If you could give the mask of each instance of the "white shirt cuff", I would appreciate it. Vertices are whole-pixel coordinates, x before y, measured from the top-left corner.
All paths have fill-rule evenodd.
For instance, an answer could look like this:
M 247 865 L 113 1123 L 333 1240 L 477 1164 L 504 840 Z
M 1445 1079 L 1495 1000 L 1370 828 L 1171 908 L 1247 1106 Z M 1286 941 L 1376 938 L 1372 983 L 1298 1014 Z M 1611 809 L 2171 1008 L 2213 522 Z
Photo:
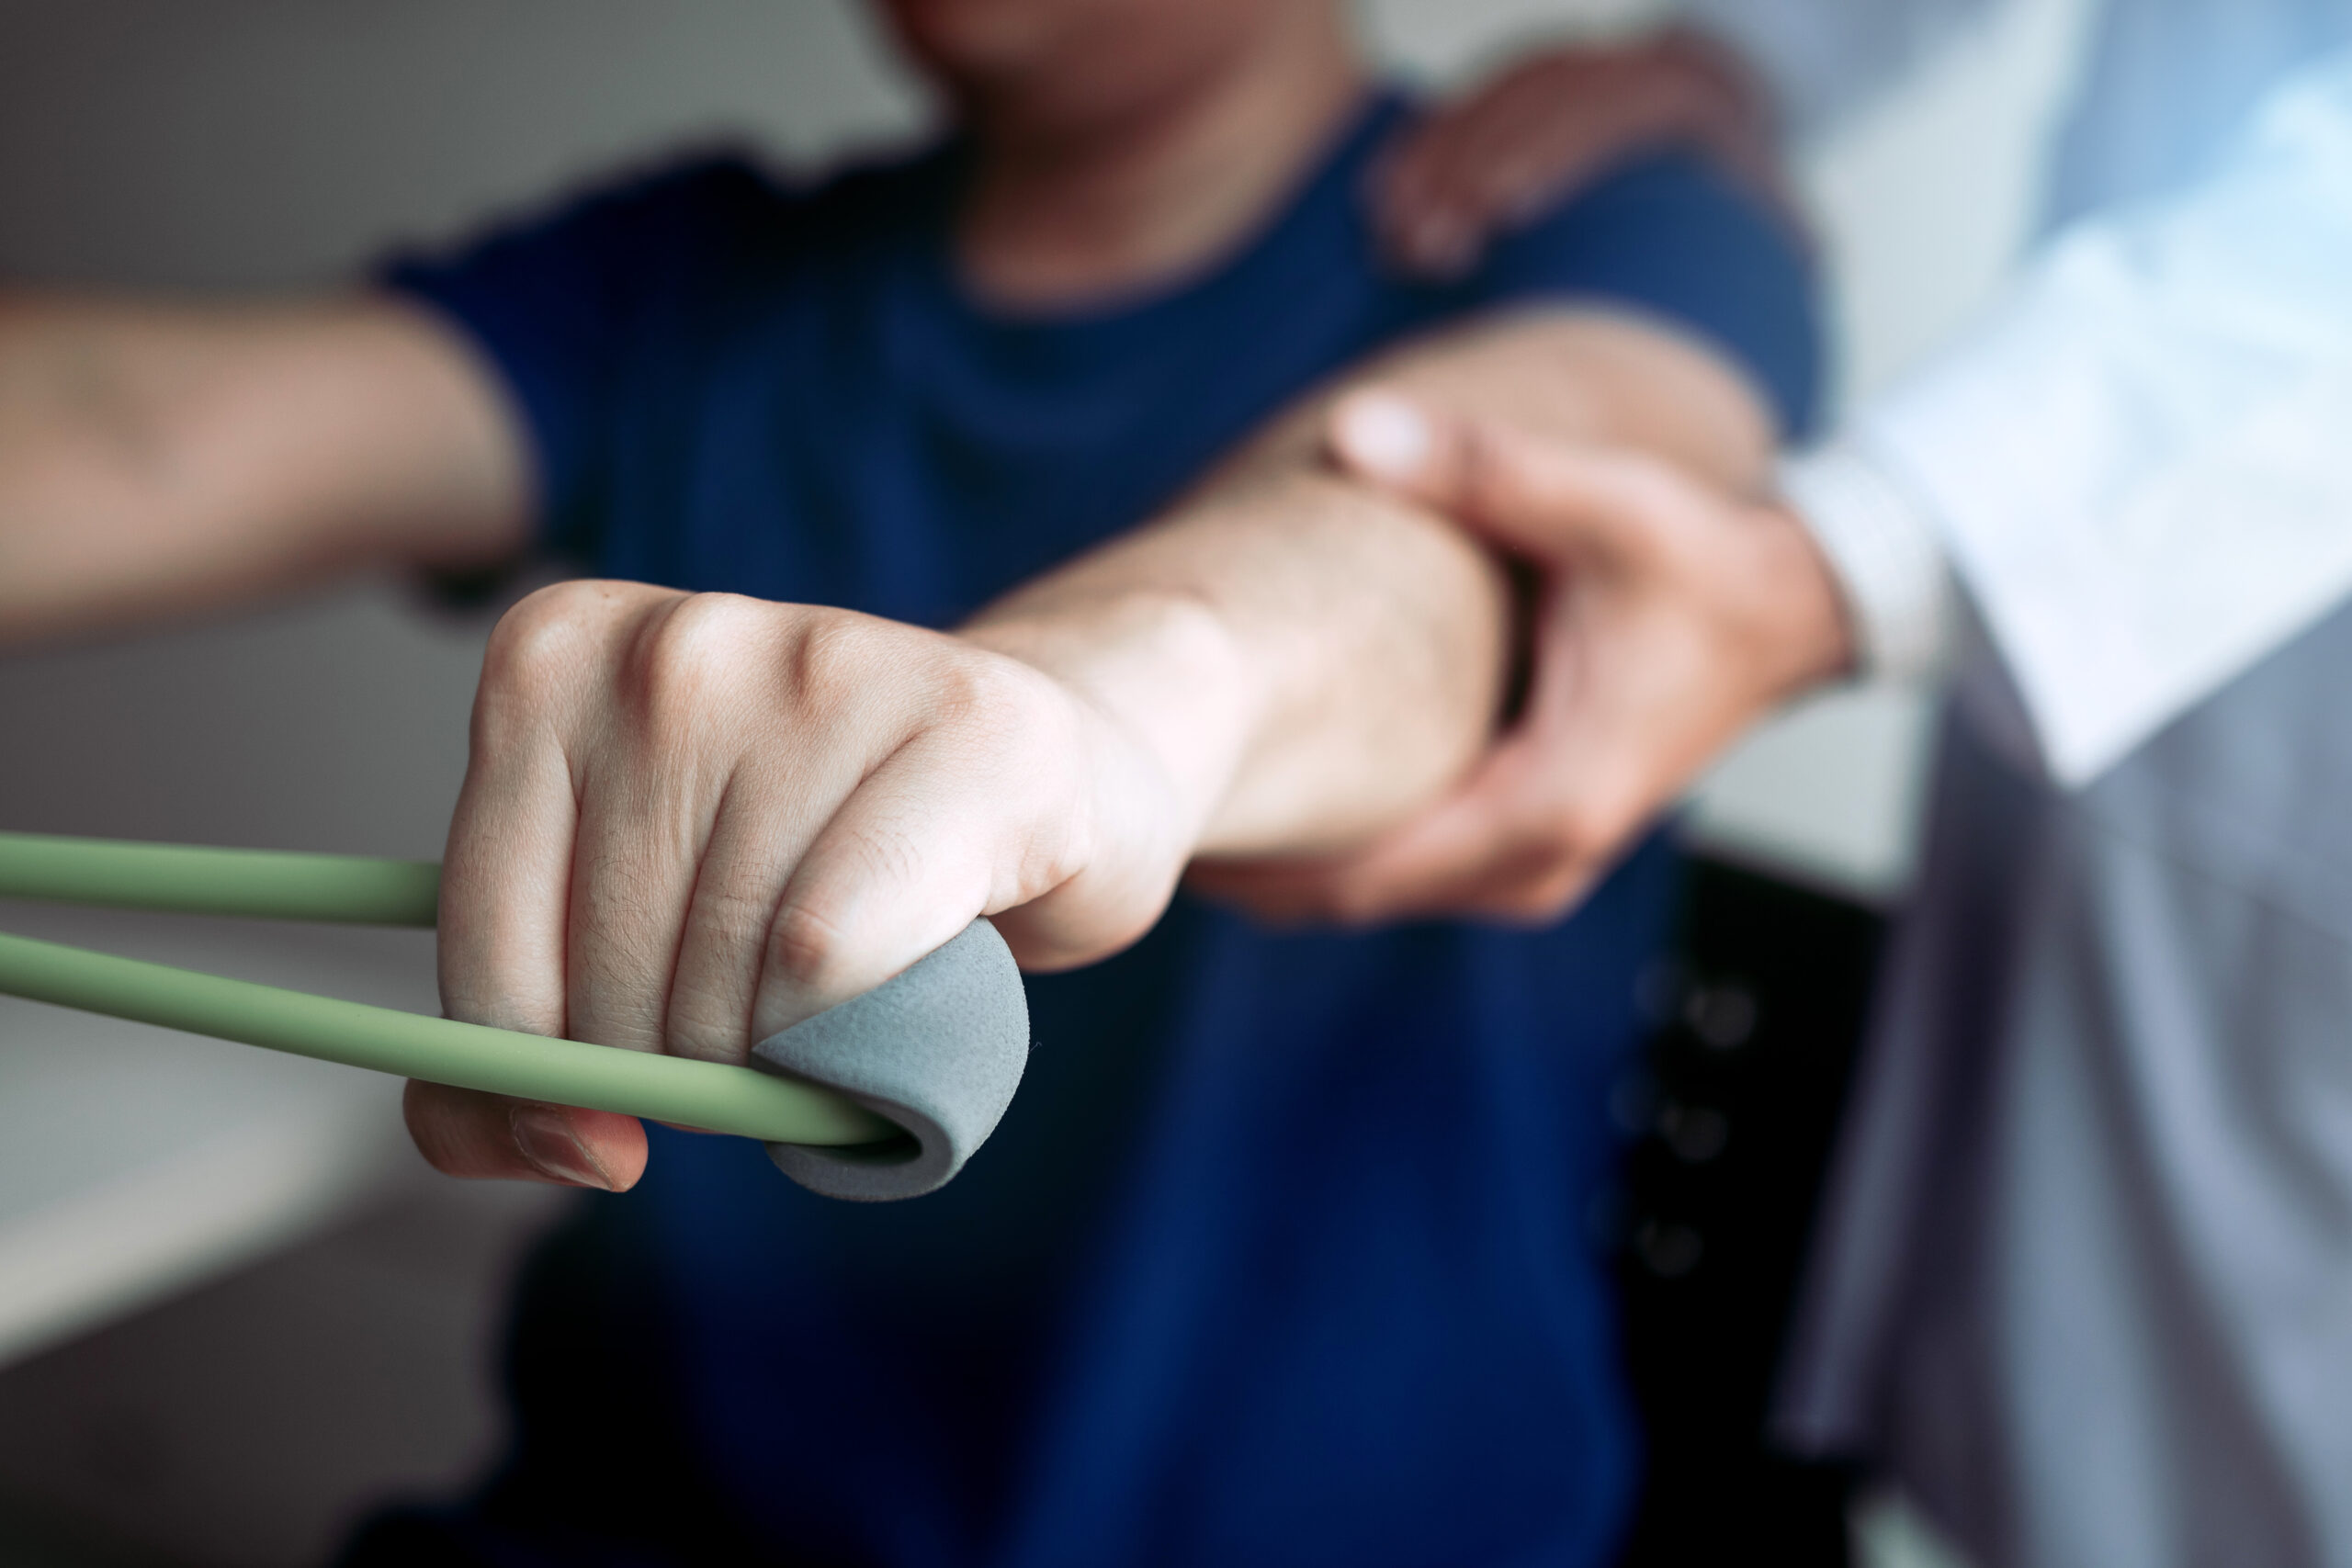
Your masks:
M 1961 638 L 1962 619 L 1958 591 L 1946 552 L 1929 513 L 1858 446 L 1845 441 L 1783 462 L 1779 477 L 1782 494 L 1810 530 L 1838 578 L 1854 637 L 1859 671 L 1868 679 L 1918 681 L 1939 675 L 1952 665 Z

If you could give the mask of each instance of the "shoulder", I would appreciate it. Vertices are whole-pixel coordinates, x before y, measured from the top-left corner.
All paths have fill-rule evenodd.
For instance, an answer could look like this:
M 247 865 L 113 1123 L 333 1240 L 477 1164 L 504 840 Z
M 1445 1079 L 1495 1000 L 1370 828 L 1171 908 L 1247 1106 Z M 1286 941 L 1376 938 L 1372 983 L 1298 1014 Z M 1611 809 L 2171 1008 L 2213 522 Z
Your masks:
M 1667 152 L 1633 161 L 1547 210 L 1492 248 L 1473 283 L 1481 297 L 1495 301 L 1549 296 L 1599 299 L 1654 315 L 1708 340 L 1769 393 L 1785 432 L 1802 431 L 1813 415 L 1821 377 L 1819 302 L 1814 261 L 1792 220 L 1695 155 Z

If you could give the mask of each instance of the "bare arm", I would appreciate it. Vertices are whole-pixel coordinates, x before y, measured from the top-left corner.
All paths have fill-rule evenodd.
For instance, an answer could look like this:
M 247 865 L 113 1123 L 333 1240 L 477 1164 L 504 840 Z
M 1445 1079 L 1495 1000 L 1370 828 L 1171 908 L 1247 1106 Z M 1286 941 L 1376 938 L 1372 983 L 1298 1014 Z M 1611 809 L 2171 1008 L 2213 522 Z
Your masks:
M 473 755 L 447 861 L 441 934 L 445 1002 L 456 1017 L 616 1045 L 740 1061 L 752 1043 L 882 981 L 984 913 L 994 915 L 1025 966 L 1059 967 L 1106 955 L 1148 930 L 1195 854 L 1306 852 L 1360 842 L 1436 799 L 1485 750 L 1509 670 L 1511 609 L 1506 577 L 1486 547 L 1439 516 L 1328 466 L 1320 433 L 1338 389 L 1299 405 L 1160 519 L 1012 593 L 954 637 L 836 610 L 609 583 L 569 583 L 524 602 L 494 637 L 476 710 Z M 1634 446 L 1743 489 L 1760 477 L 1769 432 L 1757 398 L 1713 356 L 1659 329 L 1599 314 L 1542 313 L 1487 322 L 1414 344 L 1364 373 L 1464 410 L 1532 409 L 1560 438 Z M 646 1156 L 635 1122 L 414 1085 L 409 1123 L 429 1158 L 448 1172 L 628 1186 Z
M 1084 660 L 1118 638 L 1105 631 L 1136 599 L 1179 595 L 1215 613 L 1230 693 L 1209 693 L 1192 660 L 1154 663 L 1166 691 L 1129 694 L 1125 706 L 1158 715 L 1172 733 L 1161 750 L 1204 760 L 1226 771 L 1193 849 L 1204 855 L 1298 854 L 1336 848 L 1392 824 L 1461 774 L 1490 739 L 1508 671 L 1511 612 L 1498 560 L 1488 549 L 1451 535 L 1426 511 L 1378 493 L 1324 462 L 1324 430 L 1339 394 L 1373 378 L 1467 418 L 1512 414 L 1543 434 L 1575 445 L 1648 453 L 1736 491 L 1761 480 L 1772 435 L 1759 400 L 1712 353 L 1648 323 L 1591 311 L 1536 310 L 1490 319 L 1410 344 L 1292 410 L 1166 517 L 1006 597 L 966 629 L 972 639 L 1038 662 Z M 1201 729 L 1220 724 L 1244 730 L 1209 743 Z
M 226 604 L 372 564 L 485 565 L 521 547 L 528 497 L 521 446 L 492 385 L 450 333 L 393 300 L 360 297 L 248 306 L 187 305 L 0 292 L 0 644 Z

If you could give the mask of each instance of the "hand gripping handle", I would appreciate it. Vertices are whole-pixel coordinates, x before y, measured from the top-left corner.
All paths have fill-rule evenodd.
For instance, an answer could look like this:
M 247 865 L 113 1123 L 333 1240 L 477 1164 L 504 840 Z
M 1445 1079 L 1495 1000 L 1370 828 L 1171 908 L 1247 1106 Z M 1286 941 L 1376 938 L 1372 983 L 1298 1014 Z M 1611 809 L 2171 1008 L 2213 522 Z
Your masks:
M 913 1196 L 946 1182 L 993 1129 L 1018 1086 L 1029 1043 L 1025 999 L 1016 965 L 985 919 L 886 984 L 759 1043 L 744 1067 L 549 1039 L 356 1004 L 0 933 L 0 992 L 403 1076 L 533 1100 L 616 1111 L 767 1141 L 776 1164 L 797 1182 L 831 1196 L 872 1200 Z M 430 927 L 434 923 L 439 868 L 418 863 L 0 834 L 0 896 L 204 914 Z

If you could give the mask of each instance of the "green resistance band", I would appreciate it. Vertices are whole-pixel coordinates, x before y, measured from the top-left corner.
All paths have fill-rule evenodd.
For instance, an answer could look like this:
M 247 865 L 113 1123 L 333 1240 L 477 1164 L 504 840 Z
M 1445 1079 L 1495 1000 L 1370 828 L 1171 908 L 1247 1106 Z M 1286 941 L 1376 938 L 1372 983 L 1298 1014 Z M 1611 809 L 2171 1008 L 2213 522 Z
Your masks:
M 775 1143 L 841 1147 L 902 1138 L 896 1126 L 831 1090 L 744 1067 L 545 1038 L 345 1001 L 0 933 L 0 993 L 427 1081 L 563 1105 L 614 1111 Z M 439 867 L 434 863 L 0 833 L 0 897 L 184 913 L 429 928 L 435 923 Z

